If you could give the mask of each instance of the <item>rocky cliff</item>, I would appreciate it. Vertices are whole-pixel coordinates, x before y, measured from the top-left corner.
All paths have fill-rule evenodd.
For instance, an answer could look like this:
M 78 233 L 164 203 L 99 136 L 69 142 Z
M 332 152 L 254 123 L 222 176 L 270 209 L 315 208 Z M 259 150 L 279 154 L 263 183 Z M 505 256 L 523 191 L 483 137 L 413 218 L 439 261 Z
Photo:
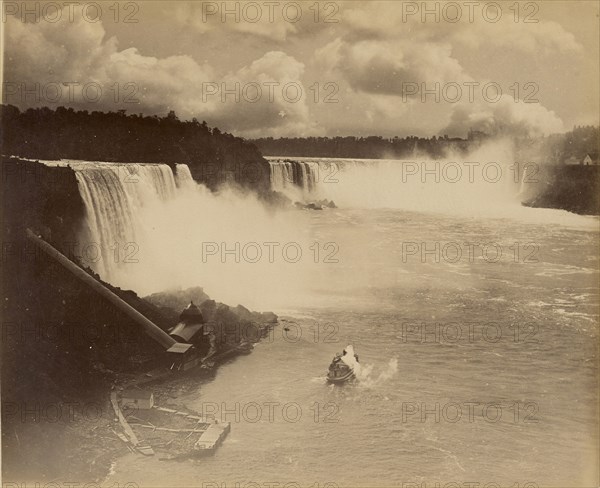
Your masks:
M 566 165 L 545 165 L 540 167 L 539 175 L 534 176 L 536 183 L 530 184 L 522 204 L 532 207 L 561 209 L 584 215 L 600 215 L 600 166 Z
M 164 349 L 150 338 L 123 312 L 37 248 L 25 236 L 29 227 L 72 260 L 76 259 L 70 249 L 70 243 L 76 242 L 85 212 L 74 171 L 67 167 L 50 167 L 36 162 L 13 158 L 2 158 L 3 185 L 2 202 L 2 332 L 1 351 L 3 476 L 7 479 L 51 480 L 59 478 L 80 481 L 76 476 L 89 475 L 88 482 L 106 474 L 108 464 L 103 457 L 111 457 L 118 440 L 101 441 L 93 430 L 101 424 L 109 433 L 113 416 L 107 401 L 109 389 L 117 377 L 146 372 L 154 368 L 169 366 Z M 130 290 L 122 290 L 105 283 L 108 288 L 166 332 L 177 323 L 180 308 L 191 299 L 202 301 L 207 318 L 226 330 L 239 329 L 242 324 L 260 331 L 264 325 L 277 319 L 272 315 L 255 314 L 239 307 L 233 308 L 211 301 L 200 289 L 162 294 L 162 299 L 145 300 Z M 229 335 L 217 345 L 223 348 L 236 346 Z M 88 270 L 95 279 L 100 279 Z

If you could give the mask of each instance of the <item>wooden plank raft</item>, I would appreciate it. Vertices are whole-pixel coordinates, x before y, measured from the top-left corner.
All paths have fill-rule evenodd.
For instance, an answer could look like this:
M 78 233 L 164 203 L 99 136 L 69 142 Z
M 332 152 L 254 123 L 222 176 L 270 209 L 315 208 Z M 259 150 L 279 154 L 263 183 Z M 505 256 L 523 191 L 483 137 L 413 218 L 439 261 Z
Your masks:
M 212 454 L 221 443 L 230 431 L 231 427 L 229 422 L 225 422 L 221 423 L 211 423 L 208 427 L 202 434 L 193 447 L 198 451 Z

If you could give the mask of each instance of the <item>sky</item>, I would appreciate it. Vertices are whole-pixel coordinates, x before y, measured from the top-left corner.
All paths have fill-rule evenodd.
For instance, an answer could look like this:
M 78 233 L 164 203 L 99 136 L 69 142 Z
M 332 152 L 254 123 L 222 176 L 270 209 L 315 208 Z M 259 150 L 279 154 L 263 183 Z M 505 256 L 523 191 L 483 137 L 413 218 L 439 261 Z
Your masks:
M 575 125 L 599 124 L 600 100 L 599 1 L 406 2 L 402 1 L 297 2 L 276 0 L 260 2 L 149 1 L 131 2 L 2 2 L 3 101 L 23 108 L 66 105 L 77 109 L 165 115 L 174 110 L 181 120 L 194 118 L 243 137 L 380 135 L 390 137 L 446 135 L 464 137 L 470 129 L 535 136 L 567 131 Z

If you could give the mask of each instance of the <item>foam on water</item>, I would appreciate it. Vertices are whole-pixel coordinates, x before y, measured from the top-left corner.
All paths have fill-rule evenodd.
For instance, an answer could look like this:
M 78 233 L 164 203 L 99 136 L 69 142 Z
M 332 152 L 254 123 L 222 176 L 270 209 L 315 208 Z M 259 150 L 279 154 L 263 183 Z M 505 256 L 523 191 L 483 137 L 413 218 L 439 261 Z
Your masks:
M 72 161 L 43 161 L 48 166 L 69 166 L 74 170 L 86 211 L 86 219 L 80 242 L 100 250 L 98 258 L 84 262 L 105 280 L 120 287 L 134 290 L 141 295 L 172 289 L 180 289 L 202 285 L 212 298 L 234 305 L 240 303 L 256 309 L 266 309 L 283 302 L 289 293 L 299 295 L 314 263 L 310 248 L 311 242 L 304 232 L 306 216 L 299 212 L 275 212 L 268 209 L 253 194 L 241 194 L 234 189 L 225 187 L 215 194 L 194 181 L 187 165 L 177 163 L 175 175 L 169 165 Z M 294 252 L 284 253 L 285 246 L 301 252 L 298 261 Z
M 323 241 L 335 241 L 340 245 L 339 265 L 321 265 L 317 295 L 294 308 L 295 328 L 305 331 L 300 341 L 290 342 L 277 332 L 273 341 L 264 341 L 256 352 L 220 366 L 216 380 L 199 383 L 196 377 L 189 378 L 190 392 L 178 400 L 197 410 L 205 401 L 227 406 L 269 403 L 300 406 L 303 415 L 293 423 L 276 414 L 272 422 L 265 413 L 259 422 L 237 421 L 216 456 L 202 461 L 202 478 L 228 484 L 275 481 L 331 480 L 340 486 L 398 486 L 409 481 L 430 486 L 448 480 L 472 479 L 493 480 L 501 486 L 512 486 L 520 479 L 534 480 L 541 486 L 567 486 L 572 479 L 583 486 L 589 478 L 582 470 L 597 458 L 596 428 L 597 340 L 597 263 L 587 259 L 597 252 L 597 233 L 510 220 L 502 222 L 502 237 L 497 237 L 499 223 L 445 215 L 377 209 L 369 210 L 340 209 L 335 212 L 297 212 L 309 216 L 308 231 Z M 538 263 L 514 263 L 513 257 L 495 264 L 466 260 L 460 273 L 443 261 L 425 264 L 419 259 L 403 262 L 397 246 L 404 238 L 426 243 L 441 236 L 451 241 L 500 240 L 504 247 L 516 241 L 539 243 Z M 198 463 L 160 463 L 132 456 L 118 461 L 117 472 L 107 484 L 135 479 L 144 484 L 160 484 L 175 478 L 190 486 L 198 479 Z M 328 387 L 324 379 L 331 357 L 345 345 L 352 344 L 361 358 L 356 381 Z M 434 324 L 464 323 L 461 338 L 403 333 L 403 323 L 424 323 L 430 332 Z M 569 269 L 594 268 L 596 273 L 559 274 L 550 279 L 535 274 L 546 269 Z M 483 405 L 500 404 L 503 415 L 496 423 L 483 416 Z M 337 324 L 331 344 L 323 333 L 314 337 L 315 324 Z M 502 334 L 497 341 L 484 339 L 484 325 L 497 322 Z M 531 403 L 538 407 L 535 422 L 526 421 Z M 468 402 L 479 404 L 470 420 Z M 389 280 L 385 274 L 394 266 L 399 270 Z M 462 416 L 454 422 L 457 404 L 462 408 Z M 347 361 L 353 363 L 353 350 L 347 347 Z M 411 416 L 403 406 L 418 410 Z M 288 280 L 279 285 L 287 290 Z M 468 324 L 474 324 L 472 337 Z
M 489 142 L 465 155 L 452 154 L 436 160 L 426 157 L 417 157 L 411 160 L 370 160 L 315 158 L 294 158 L 294 162 L 282 161 L 278 158 L 269 158 L 273 187 L 295 200 L 313 200 L 325 198 L 334 201 L 338 206 L 346 208 L 379 209 L 383 208 L 434 213 L 480 219 L 509 219 L 529 223 L 541 222 L 563 226 L 590 229 L 598 228 L 598 217 L 578 215 L 562 210 L 524 207 L 520 202 L 525 196 L 529 179 L 535 180 L 531 166 L 516 164 L 512 143 L 502 140 Z M 304 184 L 302 178 L 297 175 L 302 171 L 310 175 L 311 185 Z

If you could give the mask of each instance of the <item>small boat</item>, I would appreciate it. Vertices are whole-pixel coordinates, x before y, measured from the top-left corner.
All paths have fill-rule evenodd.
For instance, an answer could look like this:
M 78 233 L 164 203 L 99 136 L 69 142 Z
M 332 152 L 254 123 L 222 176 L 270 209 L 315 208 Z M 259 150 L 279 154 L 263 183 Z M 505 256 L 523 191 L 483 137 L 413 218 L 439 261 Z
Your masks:
M 353 348 L 350 344 L 343 352 L 343 354 L 336 354 L 331 363 L 329 369 L 327 376 L 327 381 L 334 384 L 341 384 L 355 378 L 355 369 L 358 365 L 358 357 L 354 352 Z

